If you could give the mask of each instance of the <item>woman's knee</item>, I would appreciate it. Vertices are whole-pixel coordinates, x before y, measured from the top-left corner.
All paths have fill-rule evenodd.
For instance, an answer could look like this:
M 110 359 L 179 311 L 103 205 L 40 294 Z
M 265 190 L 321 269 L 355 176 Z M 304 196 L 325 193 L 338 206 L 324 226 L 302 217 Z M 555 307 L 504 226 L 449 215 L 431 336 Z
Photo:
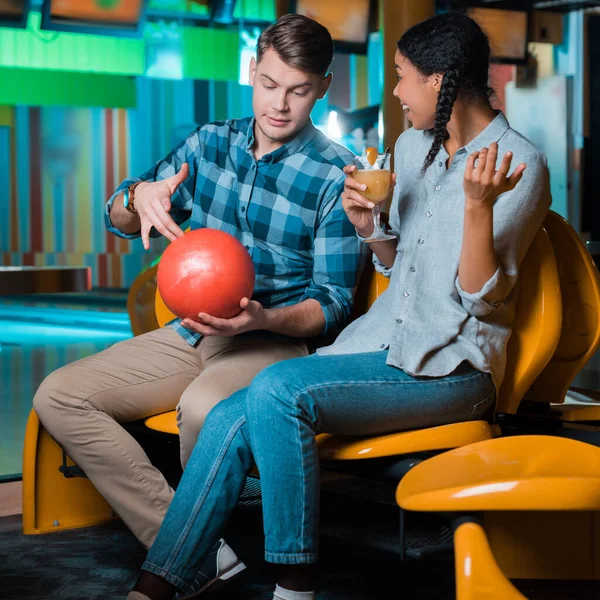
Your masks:
M 302 359 L 290 359 L 269 366 L 256 375 L 248 390 L 246 401 L 247 406 L 248 418 L 253 419 L 260 418 L 261 414 L 272 414 L 274 409 L 281 410 L 282 408 L 288 412 L 295 410 L 296 398 L 303 388 L 302 379 Z

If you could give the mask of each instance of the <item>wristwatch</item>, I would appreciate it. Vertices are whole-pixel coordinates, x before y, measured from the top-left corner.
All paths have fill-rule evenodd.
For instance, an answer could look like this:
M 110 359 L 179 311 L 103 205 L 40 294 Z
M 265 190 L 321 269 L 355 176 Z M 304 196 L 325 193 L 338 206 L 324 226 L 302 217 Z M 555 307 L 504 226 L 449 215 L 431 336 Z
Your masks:
M 135 188 L 142 182 L 140 181 L 132 184 L 127 187 L 124 192 L 124 208 L 129 212 L 137 216 L 137 211 L 135 207 Z

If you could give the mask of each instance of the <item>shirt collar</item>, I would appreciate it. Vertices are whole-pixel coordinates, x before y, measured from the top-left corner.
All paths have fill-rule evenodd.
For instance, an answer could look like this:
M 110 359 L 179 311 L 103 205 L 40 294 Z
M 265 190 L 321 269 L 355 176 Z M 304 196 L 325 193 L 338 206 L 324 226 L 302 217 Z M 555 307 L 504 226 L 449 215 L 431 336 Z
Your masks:
M 465 146 L 458 149 L 457 154 L 462 153 L 470 154 L 474 152 L 478 151 L 494 142 L 498 142 L 500 139 L 510 127 L 508 121 L 502 111 L 497 111 L 496 117 L 489 123 L 487 127 Z M 440 151 L 442 156 L 446 157 L 449 155 L 442 144 Z
M 262 158 L 271 162 L 276 162 L 294 154 L 302 151 L 310 141 L 314 138 L 317 130 L 310 119 L 307 125 L 288 142 L 279 148 L 267 154 Z M 254 132 L 255 120 L 254 116 L 250 121 L 247 132 L 247 142 L 246 149 L 252 155 L 252 148 L 255 138 Z
M 501 138 L 510 127 L 505 115 L 501 111 L 497 111 L 497 116 L 491 121 L 487 127 L 464 147 L 467 153 L 469 154 L 482 149 L 480 148 L 489 147 L 490 143 L 497 142 Z

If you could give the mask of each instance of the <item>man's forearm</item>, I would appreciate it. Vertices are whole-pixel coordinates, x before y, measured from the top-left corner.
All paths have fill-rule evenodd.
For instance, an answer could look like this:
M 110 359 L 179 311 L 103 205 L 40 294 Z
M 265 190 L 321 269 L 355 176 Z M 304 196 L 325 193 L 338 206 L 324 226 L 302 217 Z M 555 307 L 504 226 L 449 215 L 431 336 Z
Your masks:
M 307 299 L 297 304 L 285 307 L 269 309 L 265 309 L 266 330 L 292 337 L 307 338 L 318 336 L 324 331 L 326 323 L 324 314 L 321 305 L 317 300 L 311 299 Z
M 120 193 L 115 199 L 110 211 L 110 220 L 115 228 L 126 234 L 131 234 L 139 232 L 141 228 L 141 225 L 139 216 L 128 211 L 124 206 L 124 193 Z

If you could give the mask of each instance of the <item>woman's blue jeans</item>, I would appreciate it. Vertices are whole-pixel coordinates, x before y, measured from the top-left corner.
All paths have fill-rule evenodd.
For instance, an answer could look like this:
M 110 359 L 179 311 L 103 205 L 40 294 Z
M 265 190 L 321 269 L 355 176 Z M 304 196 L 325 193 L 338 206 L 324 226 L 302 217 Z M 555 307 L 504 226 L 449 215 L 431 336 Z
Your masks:
M 475 370 L 465 363 L 450 375 L 438 378 L 415 378 L 394 367 L 386 365 L 387 351 L 373 353 L 326 356 L 315 355 L 283 361 L 270 366 L 257 375 L 251 385 L 221 402 L 209 413 L 168 512 L 143 567 L 185 591 L 213 545 L 219 538 L 243 490 L 247 474 L 256 462 L 261 479 L 265 540 L 265 559 L 269 562 L 283 564 L 303 564 L 316 562 L 319 536 L 319 457 L 314 435 L 323 432 L 346 435 L 373 435 L 482 418 L 495 403 L 495 390 L 490 376 Z

